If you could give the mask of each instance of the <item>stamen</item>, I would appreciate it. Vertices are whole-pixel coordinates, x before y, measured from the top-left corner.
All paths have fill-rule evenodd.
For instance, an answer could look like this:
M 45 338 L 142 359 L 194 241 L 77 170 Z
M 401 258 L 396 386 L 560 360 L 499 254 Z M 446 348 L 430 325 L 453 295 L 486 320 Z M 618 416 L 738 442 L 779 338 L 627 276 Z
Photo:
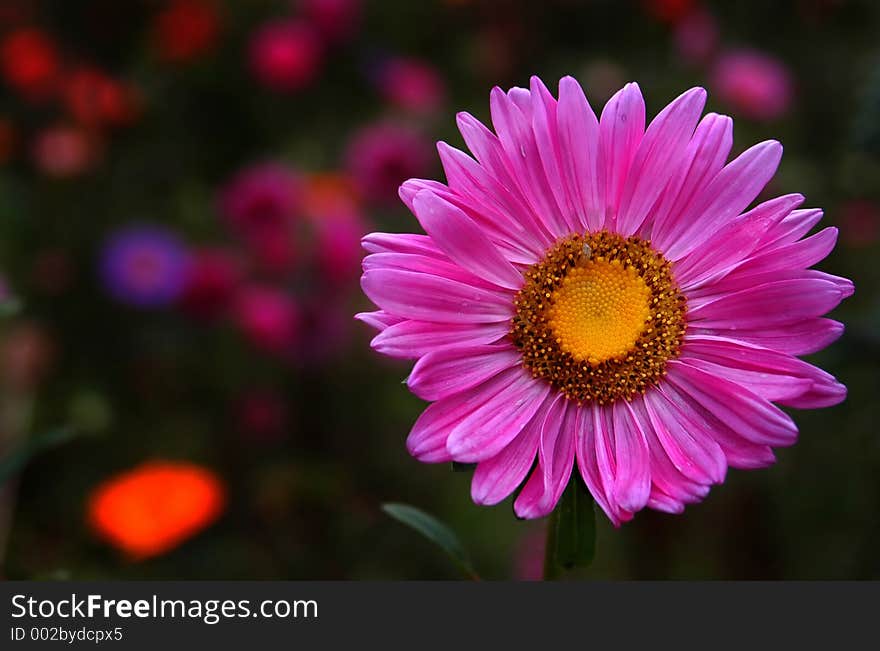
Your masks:
M 524 272 L 526 282 L 515 299 L 516 313 L 512 321 L 510 337 L 522 354 L 524 366 L 537 378 L 542 378 L 576 403 L 591 402 L 606 404 L 621 398 L 629 400 L 660 380 L 665 373 L 666 362 L 677 356 L 686 327 L 686 303 L 672 278 L 669 262 L 646 241 L 636 237 L 626 238 L 604 231 L 592 234 L 568 236 L 552 247 L 541 261 Z

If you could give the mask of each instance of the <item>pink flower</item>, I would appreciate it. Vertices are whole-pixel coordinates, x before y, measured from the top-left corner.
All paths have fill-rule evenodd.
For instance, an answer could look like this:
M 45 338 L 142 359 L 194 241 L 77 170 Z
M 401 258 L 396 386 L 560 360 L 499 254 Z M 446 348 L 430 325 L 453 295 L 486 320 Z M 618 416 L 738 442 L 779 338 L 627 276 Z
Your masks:
M 701 65 L 708 62 L 717 48 L 719 37 L 719 31 L 716 19 L 710 12 L 701 7 L 692 11 L 685 16 L 676 24 L 673 35 L 675 47 L 678 54 L 686 63 L 693 65 Z
M 382 66 L 379 76 L 379 86 L 387 101 L 398 108 L 415 113 L 431 113 L 439 109 L 445 101 L 446 91 L 444 80 L 433 66 L 415 59 L 400 58 L 390 60 Z
M 361 255 L 359 242 L 367 230 L 363 221 L 355 216 L 346 218 L 332 217 L 315 223 L 315 240 L 316 262 L 321 279 L 333 286 L 343 286 L 357 277 Z
M 242 289 L 236 299 L 234 308 L 237 322 L 240 329 L 253 345 L 269 353 L 288 354 L 296 343 L 300 330 L 300 318 L 299 311 L 291 298 L 281 290 L 259 286 L 251 286 Z
M 323 38 L 329 42 L 336 43 L 349 39 L 355 32 L 359 26 L 361 15 L 361 0 L 296 0 L 295 5 L 300 5 L 304 14 L 317 28 Z
M 783 151 L 778 141 L 761 142 L 727 163 L 732 144 L 732 120 L 714 113 L 701 117 L 707 93 L 699 87 L 683 93 L 645 127 L 645 105 L 638 84 L 628 84 L 611 98 L 597 118 L 575 79 L 561 79 L 558 99 L 534 76 L 529 89 L 492 90 L 490 106 L 494 133 L 466 112 L 458 115 L 458 126 L 474 158 L 441 142 L 438 147 L 448 183 L 408 180 L 399 192 L 427 235 L 374 233 L 364 238 L 362 289 L 380 310 L 359 317 L 381 330 L 371 344 L 380 353 L 417 360 L 406 383 L 416 395 L 430 402 L 406 440 L 409 452 L 421 461 L 476 463 L 471 492 L 476 504 L 497 504 L 524 483 L 513 505 L 520 518 L 538 518 L 552 511 L 572 476 L 579 477 L 614 524 L 620 524 L 645 507 L 678 514 L 724 480 L 728 468 L 762 468 L 774 463 L 773 448 L 795 443 L 798 426 L 777 404 L 792 408 L 826 407 L 843 401 L 847 391 L 831 375 L 797 358 L 826 347 L 842 333 L 842 324 L 822 317 L 854 291 L 850 280 L 808 268 L 831 252 L 838 234 L 834 227 L 803 237 L 822 216 L 821 210 L 798 208 L 804 198 L 797 194 L 776 197 L 748 209 L 776 171 Z
M 264 233 L 274 234 L 280 230 L 288 230 L 301 204 L 302 193 L 300 177 L 295 171 L 279 163 L 264 163 L 247 167 L 236 174 L 221 191 L 218 208 L 236 233 L 249 237 Z
M 712 82 L 721 100 L 727 104 L 735 111 L 748 118 L 764 121 L 777 119 L 788 112 L 792 101 L 793 91 L 793 82 L 788 68 L 779 60 L 763 53 L 749 50 L 739 50 L 725 53 L 719 57 L 712 73 Z
M 69 178 L 81 175 L 93 168 L 100 158 L 100 148 L 98 142 L 84 130 L 76 127 L 60 125 L 47 128 L 38 134 L 32 146 L 32 155 L 36 167 L 47 176 L 58 178 Z
M 400 183 L 407 178 L 424 174 L 429 167 L 430 145 L 422 135 L 408 128 L 391 124 L 382 123 L 368 126 L 354 135 L 348 146 L 345 157 L 347 170 L 352 177 L 358 189 L 368 200 L 379 203 L 386 203 L 392 200 Z
M 182 295 L 180 299 L 182 309 L 193 317 L 206 320 L 212 320 L 225 316 L 231 305 L 232 299 L 241 281 L 241 271 L 238 260 L 230 251 L 208 248 L 195 251 L 192 255 Z
M 276 20 L 265 25 L 256 31 L 251 40 L 250 49 L 250 62 L 252 71 L 258 81 L 269 89 L 278 92 L 293 92 L 301 89 L 310 83 L 316 76 L 322 61 L 322 48 L 320 40 L 314 29 L 306 22 L 294 20 Z

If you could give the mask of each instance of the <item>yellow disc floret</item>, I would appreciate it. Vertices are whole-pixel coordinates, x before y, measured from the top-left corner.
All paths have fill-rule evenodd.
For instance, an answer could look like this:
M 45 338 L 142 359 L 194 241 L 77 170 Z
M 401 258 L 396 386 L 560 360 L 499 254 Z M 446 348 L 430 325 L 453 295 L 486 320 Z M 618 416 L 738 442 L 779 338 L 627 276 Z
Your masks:
M 523 365 L 537 378 L 545 380 L 571 400 L 607 404 L 621 398 L 629 400 L 660 381 L 665 372 L 666 362 L 678 355 L 686 327 L 686 302 L 673 279 L 669 262 L 646 241 L 636 237 L 625 238 L 604 231 L 583 235 L 575 234 L 561 240 L 549 249 L 542 260 L 524 271 L 525 283 L 515 299 L 515 314 L 511 324 L 510 338 L 522 354 Z
M 633 266 L 626 265 L 617 259 L 609 260 L 599 257 L 580 262 L 568 272 L 551 298 L 552 303 L 548 311 L 548 323 L 556 338 L 556 343 L 576 361 L 596 365 L 604 361 L 624 357 L 635 345 L 650 317 L 651 290 Z

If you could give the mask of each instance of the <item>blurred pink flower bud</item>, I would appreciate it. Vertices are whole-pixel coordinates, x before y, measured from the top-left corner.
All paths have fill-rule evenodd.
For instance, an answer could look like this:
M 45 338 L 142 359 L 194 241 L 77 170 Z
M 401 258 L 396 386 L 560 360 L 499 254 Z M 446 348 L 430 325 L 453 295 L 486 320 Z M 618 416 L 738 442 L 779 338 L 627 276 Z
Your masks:
M 690 12 L 678 22 L 674 29 L 673 36 L 676 51 L 682 60 L 691 65 L 703 65 L 709 62 L 714 54 L 719 42 L 719 31 L 717 21 L 710 12 L 702 8 L 697 8 Z
M 424 175 L 430 164 L 432 149 L 430 142 L 420 133 L 405 127 L 388 123 L 381 123 L 367 126 L 355 134 L 349 143 L 346 153 L 346 166 L 358 189 L 365 198 L 376 203 L 387 203 L 396 202 L 399 185 L 407 179 Z
M 257 80 L 269 89 L 279 92 L 290 92 L 298 90 L 309 84 L 316 76 L 321 65 L 323 56 L 322 47 L 319 37 L 314 28 L 306 22 L 295 20 L 276 20 L 261 27 L 252 36 L 250 46 L 250 61 L 251 69 Z
M 396 58 L 388 61 L 381 67 L 378 82 L 381 92 L 390 104 L 406 111 L 423 114 L 435 112 L 442 107 L 446 97 L 446 87 L 443 79 L 437 70 L 426 62 L 408 58 Z
M 296 305 L 288 295 L 279 289 L 260 286 L 249 286 L 240 291 L 235 302 L 236 321 L 240 329 L 251 343 L 258 348 L 267 352 L 284 354 L 289 353 L 296 342 L 300 331 L 300 316 Z
M 240 265 L 233 253 L 222 249 L 205 248 L 193 251 L 184 288 L 180 300 L 180 305 L 184 312 L 198 319 L 212 320 L 225 316 L 230 308 L 232 299 L 242 279 Z
M 752 119 L 764 121 L 777 119 L 785 114 L 791 106 L 793 94 L 793 81 L 788 68 L 779 60 L 766 54 L 752 50 L 737 50 L 722 54 L 716 62 L 712 75 L 713 88 L 722 101 L 729 105 L 735 112 Z
M 42 172 L 50 177 L 65 178 L 78 176 L 92 168 L 99 158 L 99 150 L 98 143 L 87 133 L 81 129 L 70 126 L 54 126 L 46 129 L 38 134 L 33 144 L 32 154 L 35 165 Z

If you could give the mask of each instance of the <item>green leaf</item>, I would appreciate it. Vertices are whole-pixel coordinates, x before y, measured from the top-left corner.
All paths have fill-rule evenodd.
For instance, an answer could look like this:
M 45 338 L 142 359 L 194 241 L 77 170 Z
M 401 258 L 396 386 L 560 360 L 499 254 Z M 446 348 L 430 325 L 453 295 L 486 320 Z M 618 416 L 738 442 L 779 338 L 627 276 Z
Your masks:
M 76 437 L 76 432 L 70 428 L 59 428 L 38 436 L 33 437 L 8 455 L 0 459 L 0 486 L 4 483 L 13 475 L 25 467 L 29 461 L 42 452 L 67 442 Z
M 586 567 L 592 562 L 595 549 L 595 521 L 592 497 L 580 477 L 573 475 L 558 505 L 552 514 L 548 525 L 547 544 L 545 560 L 545 579 L 552 579 L 558 577 L 560 569 L 572 569 L 576 567 Z
M 442 549 L 455 563 L 466 576 L 474 580 L 480 579 L 472 566 L 468 556 L 457 536 L 449 527 L 434 517 L 417 508 L 405 504 L 395 503 L 387 503 L 382 505 L 382 510 L 393 518 L 415 530 Z

